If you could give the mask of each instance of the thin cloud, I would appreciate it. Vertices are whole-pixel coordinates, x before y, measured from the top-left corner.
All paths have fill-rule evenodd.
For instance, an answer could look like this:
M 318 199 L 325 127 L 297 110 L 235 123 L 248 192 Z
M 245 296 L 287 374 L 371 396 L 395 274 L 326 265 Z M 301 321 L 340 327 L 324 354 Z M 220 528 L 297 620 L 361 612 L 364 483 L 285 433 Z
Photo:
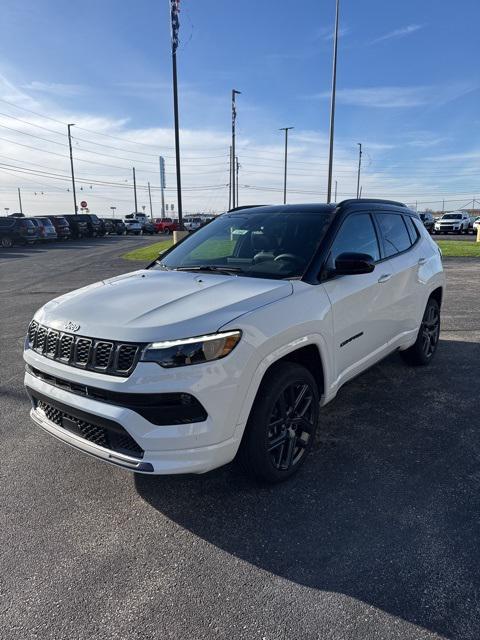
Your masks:
M 88 90 L 85 86 L 77 84 L 69 84 L 49 82 L 33 81 L 20 87 L 26 91 L 30 91 L 39 92 L 56 96 L 66 97 L 82 95 Z
M 410 108 L 431 105 L 443 105 L 474 90 L 475 86 L 459 84 L 447 87 L 433 86 L 405 87 L 387 87 L 347 88 L 338 90 L 336 95 L 339 103 L 351 106 L 375 108 Z M 330 99 L 330 90 L 308 97 L 319 99 Z
M 412 34 L 418 31 L 425 26 L 417 24 L 412 24 L 405 27 L 394 30 L 383 35 L 373 40 L 370 44 L 374 44 L 388 40 L 401 38 Z

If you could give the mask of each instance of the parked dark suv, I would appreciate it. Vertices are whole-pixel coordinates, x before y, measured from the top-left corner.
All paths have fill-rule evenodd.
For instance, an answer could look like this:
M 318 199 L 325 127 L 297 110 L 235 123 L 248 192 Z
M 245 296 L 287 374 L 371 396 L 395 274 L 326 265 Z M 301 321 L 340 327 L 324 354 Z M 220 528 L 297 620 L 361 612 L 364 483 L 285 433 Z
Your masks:
M 70 226 L 68 222 L 64 216 L 54 216 L 52 215 L 48 217 L 51 222 L 56 230 L 58 239 L 67 239 L 71 237 L 71 233 Z
M 15 244 L 26 244 L 33 245 L 39 238 L 37 229 L 34 223 L 29 219 L 17 217 L 0 217 L 0 243 L 2 247 L 7 248 L 11 247 Z
M 118 235 L 122 235 L 126 233 L 126 228 L 125 224 L 122 219 L 110 218 L 102 218 L 106 226 L 108 233 L 115 233 Z M 113 231 L 108 230 L 110 225 L 112 225 Z
M 425 227 L 429 233 L 433 233 L 435 220 L 431 212 L 421 212 L 420 211 L 419 216 L 423 223 Z
M 75 215 L 71 214 L 67 214 L 62 217 L 68 222 L 70 229 L 72 237 L 78 239 L 89 235 L 88 223 L 85 216 L 83 214 Z
M 97 215 L 93 214 L 83 214 L 87 219 L 87 223 L 90 233 L 91 237 L 105 236 L 106 232 L 101 220 Z

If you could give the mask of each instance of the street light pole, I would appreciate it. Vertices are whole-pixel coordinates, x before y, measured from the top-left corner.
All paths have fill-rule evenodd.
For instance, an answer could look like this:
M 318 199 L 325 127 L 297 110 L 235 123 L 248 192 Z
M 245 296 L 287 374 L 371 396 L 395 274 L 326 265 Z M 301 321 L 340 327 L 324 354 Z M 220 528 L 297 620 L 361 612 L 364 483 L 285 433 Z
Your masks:
M 233 89 L 232 92 L 232 204 L 232 208 L 236 208 L 236 198 L 235 175 L 236 174 L 235 167 L 235 160 L 236 156 L 235 149 L 235 138 L 236 132 L 235 128 L 236 122 L 236 95 L 241 94 L 241 92 L 237 90 Z
M 236 173 L 236 205 L 238 208 L 239 204 L 239 170 L 240 166 L 238 158 L 238 156 L 237 155 L 235 159 L 236 163 L 235 167 Z
M 148 182 L 148 193 L 149 197 L 150 213 L 151 220 L 153 220 L 153 215 L 152 202 L 151 193 L 150 182 Z
M 135 212 L 136 214 L 137 212 L 137 197 L 136 180 L 136 176 L 135 169 L 133 166 L 133 180 L 134 194 Z
M 76 189 L 75 188 L 74 168 L 73 161 L 72 145 L 71 134 L 71 128 L 75 124 L 67 124 L 68 134 L 69 145 L 70 159 L 71 169 L 72 187 L 73 191 L 74 209 L 74 214 L 77 215 Z
M 287 177 L 287 169 L 288 147 L 288 131 L 295 127 L 284 127 L 279 129 L 280 130 L 285 132 L 285 136 L 284 159 L 284 185 L 283 204 L 286 204 Z
M 178 93 L 177 70 L 177 62 L 176 53 L 179 41 L 178 37 L 179 27 L 179 0 L 170 0 L 171 18 L 172 46 L 172 66 L 173 88 L 174 114 L 175 144 L 176 168 L 177 194 L 178 217 L 180 230 L 183 225 L 182 208 L 181 175 L 180 150 L 179 125 Z
M 337 57 L 339 22 L 339 0 L 336 0 L 336 9 L 335 28 L 334 39 L 333 60 L 332 81 L 331 98 L 330 121 L 329 159 L 328 168 L 327 200 L 329 204 L 331 201 L 332 181 L 333 163 L 334 137 L 335 108 L 336 96 Z
M 115 206 L 111 206 L 110 209 L 112 210 L 113 214 L 113 218 L 115 218 L 115 212 L 116 208 Z
M 228 209 L 229 211 L 232 207 L 232 171 L 233 167 L 232 158 L 232 148 L 230 144 L 229 153 L 230 153 L 229 160 L 229 199 Z
M 360 196 L 360 180 L 361 170 L 362 150 L 362 145 L 361 143 L 357 143 L 359 147 L 359 159 L 358 163 L 357 184 L 357 200 Z
M 19 201 L 20 213 L 23 213 L 22 204 L 21 195 L 21 191 L 19 187 L 18 188 L 18 195 Z

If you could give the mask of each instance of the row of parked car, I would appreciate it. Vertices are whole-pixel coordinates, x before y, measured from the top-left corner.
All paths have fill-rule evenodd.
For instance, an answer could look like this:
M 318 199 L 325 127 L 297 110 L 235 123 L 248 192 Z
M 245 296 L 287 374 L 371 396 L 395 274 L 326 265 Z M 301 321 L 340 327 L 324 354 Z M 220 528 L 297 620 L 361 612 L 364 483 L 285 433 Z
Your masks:
M 94 214 L 83 214 L 48 215 L 28 217 L 18 214 L 6 217 L 0 217 L 0 243 L 2 247 L 9 248 L 16 244 L 25 244 L 32 245 L 38 242 L 46 241 L 102 237 L 111 234 L 124 235 L 129 234 L 133 235 L 161 233 L 171 233 L 178 228 L 178 223 L 170 218 L 157 219 L 152 221 L 145 216 L 129 214 L 124 220 L 117 218 L 101 218 Z
M 464 211 L 444 213 L 441 217 L 436 218 L 429 212 L 421 212 L 419 215 L 426 229 L 432 234 L 446 234 L 450 233 L 461 234 L 476 234 L 480 224 L 480 217 L 473 217 Z

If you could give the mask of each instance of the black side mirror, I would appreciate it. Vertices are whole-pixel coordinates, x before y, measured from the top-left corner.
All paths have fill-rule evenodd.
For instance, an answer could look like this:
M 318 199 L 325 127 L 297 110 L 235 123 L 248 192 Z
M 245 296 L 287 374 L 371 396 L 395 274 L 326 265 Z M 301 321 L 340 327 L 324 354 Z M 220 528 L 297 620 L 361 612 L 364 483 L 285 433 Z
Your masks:
M 375 269 L 375 263 L 373 257 L 367 254 L 351 252 L 346 252 L 341 254 L 336 258 L 335 265 L 335 275 L 353 275 L 369 273 Z

